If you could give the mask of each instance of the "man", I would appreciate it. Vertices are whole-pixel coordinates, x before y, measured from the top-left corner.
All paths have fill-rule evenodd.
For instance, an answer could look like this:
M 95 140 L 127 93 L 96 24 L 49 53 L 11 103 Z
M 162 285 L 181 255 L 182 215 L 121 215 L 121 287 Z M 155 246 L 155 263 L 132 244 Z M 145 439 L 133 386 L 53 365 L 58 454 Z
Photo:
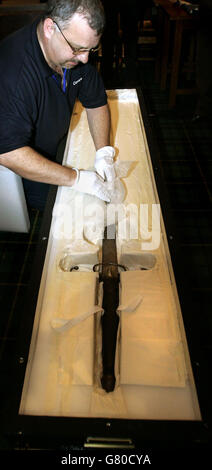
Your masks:
M 113 161 L 115 151 L 110 145 L 110 118 L 106 94 L 101 80 L 95 68 L 88 63 L 89 53 L 97 49 L 104 26 L 104 13 L 100 0 L 49 0 L 46 13 L 43 18 L 20 30 L 3 40 L 0 47 L 0 163 L 23 177 L 24 185 L 28 200 L 31 205 L 40 205 L 40 194 L 49 184 L 69 186 L 76 190 L 94 195 L 106 201 L 110 200 L 103 178 L 113 179 L 114 175 Z M 94 166 L 97 171 L 85 171 L 63 166 L 55 161 L 58 146 L 68 132 L 71 115 L 76 97 L 80 100 L 86 109 L 90 131 L 97 151 Z

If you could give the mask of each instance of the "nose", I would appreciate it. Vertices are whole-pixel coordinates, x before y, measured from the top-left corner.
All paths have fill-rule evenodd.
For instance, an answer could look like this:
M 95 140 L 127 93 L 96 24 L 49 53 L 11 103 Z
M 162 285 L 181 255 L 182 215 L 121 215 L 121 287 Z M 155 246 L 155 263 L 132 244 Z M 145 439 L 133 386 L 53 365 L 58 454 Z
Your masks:
M 77 57 L 80 62 L 84 63 L 84 64 L 88 62 L 89 56 L 89 51 L 85 51 L 85 52 L 78 54 Z

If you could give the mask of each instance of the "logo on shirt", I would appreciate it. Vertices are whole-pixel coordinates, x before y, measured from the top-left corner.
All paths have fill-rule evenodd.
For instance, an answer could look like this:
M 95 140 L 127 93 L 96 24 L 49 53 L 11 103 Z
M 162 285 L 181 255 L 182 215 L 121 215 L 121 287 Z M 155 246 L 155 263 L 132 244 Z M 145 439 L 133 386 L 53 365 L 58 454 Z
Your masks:
M 83 78 L 81 77 L 82 78 L 77 79 L 79 80 L 73 81 L 73 85 L 75 85 L 79 83 L 81 81 L 82 81 Z

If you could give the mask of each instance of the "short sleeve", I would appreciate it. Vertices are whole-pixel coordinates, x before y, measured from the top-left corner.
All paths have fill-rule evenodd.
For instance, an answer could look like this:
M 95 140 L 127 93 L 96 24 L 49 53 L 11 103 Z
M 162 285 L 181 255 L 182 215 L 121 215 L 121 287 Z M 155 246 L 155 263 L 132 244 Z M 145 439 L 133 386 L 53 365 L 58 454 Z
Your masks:
M 107 97 L 102 79 L 97 70 L 93 65 L 87 64 L 87 67 L 85 67 L 85 73 L 83 79 L 80 84 L 79 94 L 78 97 L 82 104 L 86 108 L 94 108 L 102 106 L 107 103 Z
M 31 141 L 33 130 L 32 120 L 30 114 L 25 105 L 21 100 L 15 97 L 11 97 L 8 99 L 4 98 L 0 98 L 0 154 L 4 153 L 29 145 Z

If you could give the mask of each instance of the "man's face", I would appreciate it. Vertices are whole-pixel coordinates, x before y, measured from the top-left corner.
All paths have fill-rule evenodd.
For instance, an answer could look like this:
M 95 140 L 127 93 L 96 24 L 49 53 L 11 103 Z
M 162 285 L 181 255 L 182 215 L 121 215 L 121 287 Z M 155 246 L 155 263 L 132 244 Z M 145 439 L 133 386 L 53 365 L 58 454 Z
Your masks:
M 56 65 L 67 68 L 73 68 L 80 62 L 87 63 L 89 55 L 89 51 L 79 51 L 82 49 L 90 49 L 94 48 L 98 45 L 100 38 L 96 33 L 88 24 L 87 20 L 80 15 L 75 13 L 67 26 L 62 29 L 58 22 L 58 27 L 52 20 L 52 30 L 51 39 L 49 42 L 49 53 L 51 59 Z

